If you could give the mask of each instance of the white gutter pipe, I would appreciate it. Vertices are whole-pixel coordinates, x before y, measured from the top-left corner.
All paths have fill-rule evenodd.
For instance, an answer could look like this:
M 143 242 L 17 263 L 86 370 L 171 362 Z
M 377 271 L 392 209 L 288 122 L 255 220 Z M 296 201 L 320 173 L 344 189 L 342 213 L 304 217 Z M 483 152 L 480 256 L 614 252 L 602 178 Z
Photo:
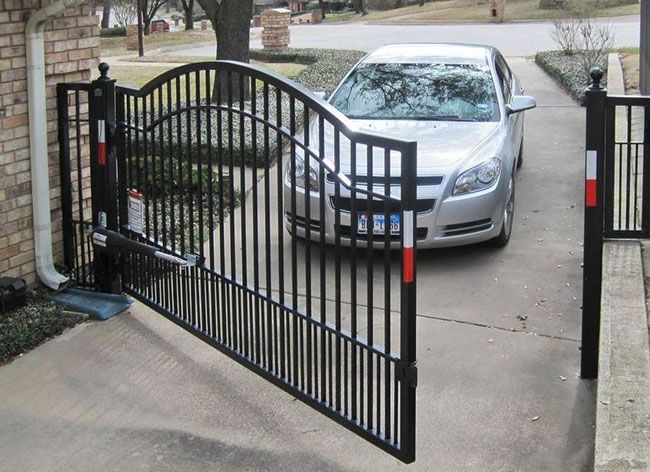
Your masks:
M 62 14 L 66 9 L 81 4 L 85 0 L 59 0 L 32 14 L 27 23 L 25 32 L 26 36 L 28 99 L 32 197 L 36 268 L 38 276 L 43 284 L 56 291 L 65 288 L 69 279 L 55 270 L 53 263 L 51 229 L 49 172 L 48 159 L 46 90 L 45 83 L 44 24 L 49 18 Z

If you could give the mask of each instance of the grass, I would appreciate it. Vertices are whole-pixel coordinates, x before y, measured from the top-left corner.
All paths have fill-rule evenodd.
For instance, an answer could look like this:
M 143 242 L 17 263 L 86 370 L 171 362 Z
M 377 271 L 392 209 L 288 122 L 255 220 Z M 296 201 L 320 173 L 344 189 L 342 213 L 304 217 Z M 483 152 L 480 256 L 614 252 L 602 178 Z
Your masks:
M 366 21 L 392 23 L 420 23 L 466 21 L 490 21 L 489 14 L 489 5 L 485 3 L 479 4 L 468 4 L 467 0 L 445 0 L 427 3 L 423 6 L 411 6 L 385 11 L 370 11 L 368 15 L 363 16 L 348 12 L 337 14 L 329 14 L 325 21 L 332 22 Z M 539 10 L 539 0 L 510 0 L 506 7 L 506 21 L 542 20 L 565 17 L 575 17 L 580 16 L 580 12 L 576 11 L 556 10 Z M 639 15 L 640 9 L 638 4 L 627 5 L 607 8 L 592 9 L 589 13 L 593 17 L 606 17 L 630 15 Z
M 0 365 L 9 361 L 15 357 L 36 347 L 46 340 L 83 321 L 83 316 L 64 312 L 54 304 L 33 293 L 29 293 L 27 305 L 0 316 Z
M 144 37 L 144 43 L 145 51 L 155 49 L 179 45 L 212 42 L 216 41 L 214 31 L 210 30 L 203 31 L 198 29 L 187 31 L 180 31 L 156 34 L 152 34 Z M 101 57 L 118 56 L 132 54 L 134 51 L 126 51 L 126 37 L 114 37 L 112 38 L 100 38 Z

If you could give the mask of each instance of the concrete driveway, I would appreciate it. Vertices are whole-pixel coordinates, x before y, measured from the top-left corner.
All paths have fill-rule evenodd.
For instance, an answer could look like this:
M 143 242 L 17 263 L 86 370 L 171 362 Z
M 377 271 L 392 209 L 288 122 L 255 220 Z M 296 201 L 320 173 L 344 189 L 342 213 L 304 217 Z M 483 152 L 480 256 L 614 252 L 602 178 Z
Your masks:
M 424 42 L 452 42 L 486 44 L 495 46 L 507 57 L 531 55 L 539 51 L 558 49 L 550 36 L 551 22 L 526 22 L 520 23 L 490 24 L 486 23 L 472 24 L 465 23 L 451 24 L 405 25 L 373 24 L 359 23 L 347 24 L 291 25 L 291 47 L 302 48 L 321 48 L 350 49 L 370 51 L 382 45 L 393 43 Z M 617 47 L 628 46 L 637 46 L 639 42 L 639 16 L 627 16 L 598 21 L 610 24 L 615 35 L 614 42 Z M 206 46 L 175 48 L 177 54 L 216 57 L 216 45 L 212 44 Z M 250 47 L 261 48 L 260 34 L 261 28 L 254 28 Z
M 578 380 L 579 358 L 584 112 L 529 60 L 515 59 L 510 62 L 540 106 L 527 114 L 525 163 L 518 175 L 516 222 L 512 241 L 506 249 L 496 250 L 481 246 L 421 252 L 419 260 L 418 345 L 419 380 L 417 413 L 418 457 L 415 465 L 405 466 L 261 379 L 138 303 L 130 313 L 106 322 L 87 322 L 0 369 L 0 469 L 10 471 L 258 471 L 267 470 L 334 471 L 539 471 L 588 471 L 592 463 L 595 382 Z

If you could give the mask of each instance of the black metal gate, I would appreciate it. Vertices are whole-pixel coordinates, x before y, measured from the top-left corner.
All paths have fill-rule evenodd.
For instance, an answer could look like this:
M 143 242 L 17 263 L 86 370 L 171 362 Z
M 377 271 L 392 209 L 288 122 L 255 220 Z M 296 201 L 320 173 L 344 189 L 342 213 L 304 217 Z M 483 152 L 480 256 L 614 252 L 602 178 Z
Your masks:
M 160 253 L 194 261 L 189 268 L 140 253 L 111 254 L 106 248 L 95 247 L 93 277 L 82 281 L 112 291 L 121 277 L 121 289 L 278 386 L 406 463 L 415 459 L 415 363 L 416 239 L 416 144 L 358 131 L 339 112 L 298 85 L 271 72 L 236 62 L 207 62 L 179 67 L 164 73 L 140 89 L 117 86 L 108 78 L 106 65 L 99 66 L 102 76 L 90 86 L 92 223 L 154 248 Z M 65 223 L 66 262 L 78 275 L 87 264 L 76 259 L 80 242 L 88 242 L 74 225 L 85 218 L 68 218 Z M 59 110 L 68 109 L 71 84 L 60 86 Z M 70 146 L 62 146 L 62 162 L 70 162 Z M 59 115 L 63 128 L 67 127 L 67 115 Z
M 591 72 L 592 85 L 586 91 L 587 120 L 586 133 L 584 250 L 582 348 L 581 376 L 585 378 L 597 378 L 598 372 L 603 243 L 605 239 L 638 238 L 650 238 L 650 153 L 647 149 L 650 142 L 650 96 L 610 96 L 601 82 L 604 74 L 600 68 L 594 68 Z

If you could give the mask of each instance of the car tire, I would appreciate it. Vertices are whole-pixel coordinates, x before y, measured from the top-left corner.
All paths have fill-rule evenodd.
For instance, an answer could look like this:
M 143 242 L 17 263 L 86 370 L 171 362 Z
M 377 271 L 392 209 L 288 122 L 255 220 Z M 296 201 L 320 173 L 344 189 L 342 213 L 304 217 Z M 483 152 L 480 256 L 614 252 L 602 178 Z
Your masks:
M 519 153 L 517 159 L 517 163 L 516 167 L 517 169 L 521 168 L 521 167 L 523 163 L 523 156 L 524 144 L 524 140 L 522 136 Z
M 495 247 L 505 247 L 508 243 L 510 239 L 512 231 L 514 217 L 515 203 L 515 179 L 512 175 L 509 184 L 510 193 L 509 198 L 504 211 L 504 215 L 502 227 L 499 235 L 489 241 Z

